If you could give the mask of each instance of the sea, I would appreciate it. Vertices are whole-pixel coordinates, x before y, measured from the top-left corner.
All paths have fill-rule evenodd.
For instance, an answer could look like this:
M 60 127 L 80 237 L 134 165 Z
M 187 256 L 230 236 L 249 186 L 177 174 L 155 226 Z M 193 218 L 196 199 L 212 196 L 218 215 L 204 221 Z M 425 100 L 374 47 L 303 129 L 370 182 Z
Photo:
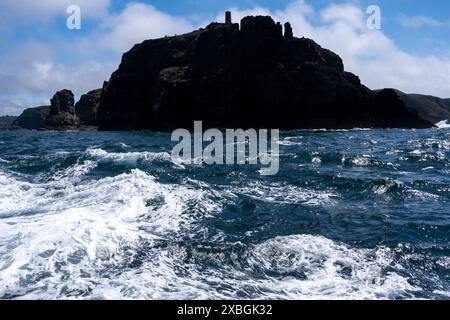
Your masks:
M 174 146 L 170 133 L 140 132 L 64 132 L 6 131 L 0 133 L 0 299 L 374 299 L 450 299 L 450 128 L 423 130 L 302 130 L 280 132 L 280 170 L 275 176 L 262 176 L 258 165 L 211 165 L 177 164 L 172 161 L 171 152 Z

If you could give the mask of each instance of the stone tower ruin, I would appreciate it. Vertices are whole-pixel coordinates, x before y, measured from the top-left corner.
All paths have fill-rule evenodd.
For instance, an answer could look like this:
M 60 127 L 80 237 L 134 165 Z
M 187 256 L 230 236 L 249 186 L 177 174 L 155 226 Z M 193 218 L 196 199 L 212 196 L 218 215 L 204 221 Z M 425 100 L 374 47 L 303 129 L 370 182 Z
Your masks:
M 232 24 L 232 15 L 230 11 L 226 11 L 225 16 L 225 24 Z

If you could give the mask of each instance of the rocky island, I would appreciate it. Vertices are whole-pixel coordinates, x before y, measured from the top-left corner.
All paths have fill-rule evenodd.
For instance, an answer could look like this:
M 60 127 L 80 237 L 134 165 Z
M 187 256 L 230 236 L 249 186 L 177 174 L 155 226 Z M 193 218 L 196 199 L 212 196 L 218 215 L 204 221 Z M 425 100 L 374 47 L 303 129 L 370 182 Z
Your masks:
M 268 16 L 247 16 L 238 24 L 232 22 L 231 13 L 227 11 L 225 23 L 212 23 L 206 27 L 183 35 L 143 41 L 123 55 L 120 65 L 103 87 L 84 94 L 76 104 L 72 91 L 64 89 L 56 93 L 51 100 L 51 105 L 27 109 L 13 124 L 12 129 L 65 130 L 171 130 L 179 128 L 192 128 L 193 121 L 202 120 L 204 127 L 233 128 L 262 128 L 297 129 L 320 128 L 335 129 L 361 127 L 384 128 L 429 128 L 439 121 L 449 119 L 448 100 L 426 96 L 405 94 L 395 89 L 371 90 L 362 84 L 358 76 L 345 71 L 342 59 L 334 53 L 321 47 L 311 39 L 295 37 L 289 21 L 283 25 Z
M 98 124 L 102 130 L 125 130 L 136 129 L 169 130 L 177 128 L 191 128 L 194 120 L 202 120 L 206 127 L 279 128 L 283 129 L 376 127 L 419 128 L 433 127 L 432 123 L 419 117 L 416 111 L 409 109 L 394 90 L 388 89 L 375 92 L 362 85 L 357 76 L 344 70 L 344 64 L 339 56 L 321 47 L 312 40 L 304 38 L 295 38 L 290 23 L 277 23 L 269 16 L 246 16 L 239 24 L 232 23 L 231 16 L 228 12 L 226 23 L 213 23 L 203 29 L 177 36 L 145 41 L 124 54 L 119 68 L 104 85 L 97 116 Z

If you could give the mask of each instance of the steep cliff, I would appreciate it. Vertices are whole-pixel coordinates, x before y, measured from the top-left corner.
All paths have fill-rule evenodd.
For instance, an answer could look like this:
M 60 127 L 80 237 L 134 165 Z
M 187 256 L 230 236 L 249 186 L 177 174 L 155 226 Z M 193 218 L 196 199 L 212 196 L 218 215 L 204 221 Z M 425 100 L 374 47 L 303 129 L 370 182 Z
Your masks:
M 101 129 L 141 129 L 168 130 L 181 127 L 190 129 L 194 120 L 203 120 L 205 127 L 256 127 L 289 129 L 304 128 L 395 127 L 408 127 L 425 128 L 433 125 L 407 108 L 399 98 L 390 91 L 374 92 L 362 85 L 358 77 L 345 71 L 343 63 L 339 56 L 328 50 L 322 48 L 312 40 L 293 38 L 291 25 L 286 24 L 284 36 L 282 25 L 276 23 L 269 17 L 245 17 L 240 25 L 214 23 L 205 28 L 183 35 L 145 41 L 124 54 L 120 66 L 104 86 L 98 111 L 98 120 Z
M 98 89 L 89 92 L 81 96 L 80 100 L 76 103 L 75 107 L 75 111 L 82 125 L 89 125 L 94 126 L 97 122 L 97 112 L 100 102 L 101 94 L 103 89 Z
M 403 100 L 407 107 L 411 108 L 417 111 L 420 116 L 425 119 L 431 122 L 436 123 L 440 122 L 445 120 L 450 121 L 450 99 L 444 99 L 437 97 L 428 95 L 414 94 L 407 94 L 397 90 L 399 97 Z
M 13 122 L 19 117 L 15 116 L 10 116 L 6 115 L 8 116 L 0 116 L 0 123 L 1 121 L 4 125 L 6 129 L 11 129 Z
M 57 92 L 55 94 L 51 100 L 50 112 L 49 116 L 45 121 L 43 125 L 44 129 L 55 130 L 61 130 L 70 129 L 74 126 L 79 125 L 79 118 L 75 115 L 74 98 L 74 94 L 69 90 L 65 89 Z

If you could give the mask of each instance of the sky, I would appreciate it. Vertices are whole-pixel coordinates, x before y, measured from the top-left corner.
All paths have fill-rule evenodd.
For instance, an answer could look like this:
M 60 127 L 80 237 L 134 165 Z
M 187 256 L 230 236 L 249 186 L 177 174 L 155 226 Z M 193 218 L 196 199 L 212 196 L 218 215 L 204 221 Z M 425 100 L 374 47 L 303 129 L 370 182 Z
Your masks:
M 372 89 L 391 87 L 410 93 L 423 93 L 450 99 L 450 1 L 446 0 L 347 0 L 343 1 L 313 0 L 135 0 L 0 0 L 0 114 L 18 115 L 27 107 L 47 105 L 55 92 L 62 89 L 71 89 L 77 98 L 88 91 L 102 87 L 103 83 L 119 65 L 122 54 L 143 40 L 184 33 L 206 26 L 210 21 L 223 21 L 224 10 L 232 10 L 235 23 L 247 15 L 270 15 L 278 22 L 291 21 L 295 36 L 312 38 L 321 45 L 337 53 L 343 58 L 346 70 L 357 74 L 365 85 Z M 66 21 L 70 17 L 66 9 L 71 5 L 77 5 L 81 11 L 81 29 L 68 30 Z M 371 5 L 378 5 L 381 11 L 381 29 L 367 28 L 367 21 L 372 15 L 365 10 Z

